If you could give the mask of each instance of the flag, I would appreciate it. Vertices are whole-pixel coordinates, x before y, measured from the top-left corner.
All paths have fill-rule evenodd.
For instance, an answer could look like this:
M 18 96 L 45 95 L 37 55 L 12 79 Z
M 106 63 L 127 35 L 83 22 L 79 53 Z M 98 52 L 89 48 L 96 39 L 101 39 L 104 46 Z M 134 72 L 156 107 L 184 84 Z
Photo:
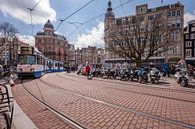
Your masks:
M 163 0 L 161 0 L 161 5 L 163 2 Z

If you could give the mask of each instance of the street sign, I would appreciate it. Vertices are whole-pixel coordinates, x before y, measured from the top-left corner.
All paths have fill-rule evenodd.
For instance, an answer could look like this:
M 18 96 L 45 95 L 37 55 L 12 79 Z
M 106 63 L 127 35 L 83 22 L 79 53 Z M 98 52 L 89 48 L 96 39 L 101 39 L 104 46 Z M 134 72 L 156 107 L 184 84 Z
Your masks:
M 32 47 L 21 47 L 21 54 L 33 54 L 34 52 L 34 48 Z

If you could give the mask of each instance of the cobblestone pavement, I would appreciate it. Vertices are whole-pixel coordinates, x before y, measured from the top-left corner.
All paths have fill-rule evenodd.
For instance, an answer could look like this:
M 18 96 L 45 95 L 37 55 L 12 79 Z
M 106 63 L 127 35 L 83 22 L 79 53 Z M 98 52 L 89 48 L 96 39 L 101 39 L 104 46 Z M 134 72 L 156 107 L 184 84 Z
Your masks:
M 24 83 L 25 87 L 32 93 L 67 116 L 71 118 L 85 126 L 90 129 L 97 128 L 108 128 L 112 129 L 117 128 L 173 128 L 195 128 L 195 98 L 195 90 L 188 90 L 180 87 L 174 84 L 174 80 L 171 80 L 171 84 L 167 83 L 158 85 L 156 84 L 152 85 L 148 84 L 129 83 L 115 80 L 109 80 L 99 79 L 87 80 L 86 78 L 82 78 L 75 75 L 67 75 L 63 73 L 54 73 L 52 74 L 48 74 L 44 76 L 40 79 L 29 81 Z
M 12 88 L 12 89 L 14 96 L 15 99 L 22 109 L 33 122 L 37 127 L 37 128 L 42 129 L 72 129 L 74 128 L 64 122 L 54 114 L 42 106 L 38 104 L 39 103 L 33 101 L 32 99 L 27 93 L 24 89 L 22 85 L 18 85 Z

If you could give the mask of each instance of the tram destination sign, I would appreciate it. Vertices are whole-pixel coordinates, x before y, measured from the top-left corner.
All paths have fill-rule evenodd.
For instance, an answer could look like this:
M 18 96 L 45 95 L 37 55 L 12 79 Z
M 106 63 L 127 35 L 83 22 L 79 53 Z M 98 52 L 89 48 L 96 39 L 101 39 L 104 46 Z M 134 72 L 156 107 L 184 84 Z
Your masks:
M 34 48 L 32 47 L 21 47 L 21 54 L 34 54 Z

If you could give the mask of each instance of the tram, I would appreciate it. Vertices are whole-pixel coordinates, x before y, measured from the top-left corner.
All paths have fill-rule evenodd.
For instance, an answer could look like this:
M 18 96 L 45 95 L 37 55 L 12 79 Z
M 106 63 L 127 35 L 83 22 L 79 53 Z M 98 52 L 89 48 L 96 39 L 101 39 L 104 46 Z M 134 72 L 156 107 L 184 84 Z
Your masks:
M 59 72 L 64 71 L 63 64 L 63 62 L 49 59 L 50 58 L 46 58 L 37 48 L 33 47 L 21 47 L 20 50 L 20 54 L 18 54 L 18 61 L 17 70 L 18 78 L 20 78 L 26 76 L 32 76 L 36 78 L 38 78 L 42 76 L 47 73 L 52 72 Z

